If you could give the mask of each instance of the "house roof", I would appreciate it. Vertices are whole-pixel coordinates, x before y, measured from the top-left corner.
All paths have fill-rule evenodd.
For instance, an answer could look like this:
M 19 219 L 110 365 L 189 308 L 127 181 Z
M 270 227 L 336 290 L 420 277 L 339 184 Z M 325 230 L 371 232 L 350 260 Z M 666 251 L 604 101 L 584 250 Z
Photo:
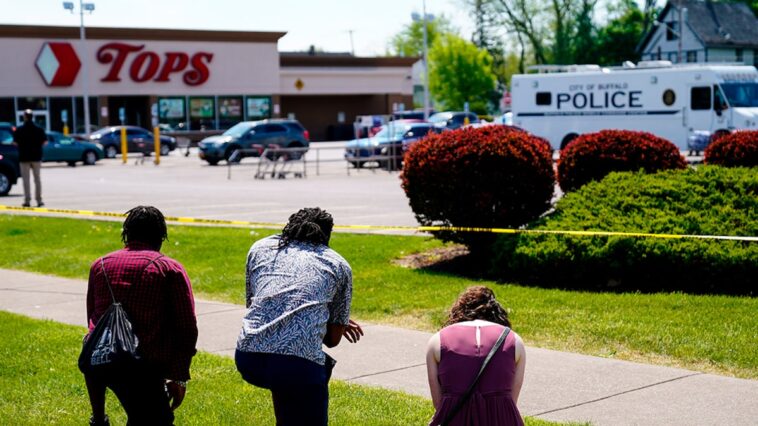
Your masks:
M 659 15 L 659 20 L 667 15 L 670 10 L 676 11 L 676 7 L 680 5 L 687 10 L 686 23 L 689 27 L 707 47 L 727 46 L 740 47 L 758 47 L 758 19 L 746 3 L 738 2 L 714 2 L 707 0 L 676 0 L 668 2 L 663 10 Z M 658 27 L 652 27 L 643 39 L 639 46 L 640 51 L 650 42 Z

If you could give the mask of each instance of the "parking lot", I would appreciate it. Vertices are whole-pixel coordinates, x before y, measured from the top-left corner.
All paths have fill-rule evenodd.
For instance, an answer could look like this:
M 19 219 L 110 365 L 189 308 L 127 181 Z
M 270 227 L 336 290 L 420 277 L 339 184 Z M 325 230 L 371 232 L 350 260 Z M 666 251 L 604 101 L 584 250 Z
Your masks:
M 218 166 L 210 166 L 198 158 L 196 149 L 192 149 L 189 156 L 178 150 L 163 158 L 159 166 L 153 165 L 153 158 L 149 157 L 142 164 L 138 164 L 139 156 L 130 156 L 128 164 L 122 164 L 121 158 L 100 160 L 95 166 L 69 167 L 65 164 L 45 163 L 42 171 L 43 197 L 47 207 L 52 208 L 121 212 L 139 204 L 155 205 L 167 215 L 214 219 L 220 219 L 283 223 L 291 213 L 302 207 L 317 205 L 333 213 L 337 225 L 357 224 L 362 225 L 393 225 L 412 226 L 417 224 L 400 185 L 399 173 L 380 170 L 348 170 L 342 157 L 344 142 L 313 143 L 305 158 L 306 178 L 296 178 L 290 173 L 283 179 L 274 178 L 254 179 L 259 159 L 247 158 L 230 170 L 223 162 Z M 23 201 L 23 189 L 20 180 L 7 197 L 0 198 L 0 203 L 20 206 Z M 292 163 L 293 170 L 303 168 L 302 164 Z

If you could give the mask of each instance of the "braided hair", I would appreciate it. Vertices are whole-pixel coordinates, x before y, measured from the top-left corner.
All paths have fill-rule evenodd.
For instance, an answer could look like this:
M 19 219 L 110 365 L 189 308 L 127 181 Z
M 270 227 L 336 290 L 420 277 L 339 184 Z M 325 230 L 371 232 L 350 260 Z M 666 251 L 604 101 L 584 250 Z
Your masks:
M 163 241 L 168 239 L 166 222 L 164 217 L 160 210 L 152 206 L 137 206 L 126 212 L 126 218 L 123 225 L 121 237 L 123 242 L 126 244 L 137 242 L 146 244 L 160 251 Z
M 493 291 L 487 287 L 481 286 L 473 286 L 465 290 L 451 308 L 448 320 L 443 326 L 447 326 L 466 321 L 483 320 L 511 327 L 507 312 L 496 299 Z
M 281 232 L 279 244 L 279 248 L 284 248 L 292 241 L 311 242 L 309 243 L 328 245 L 333 227 L 333 219 L 331 214 L 317 207 L 315 208 L 304 208 L 293 214 L 289 218 L 288 222 Z

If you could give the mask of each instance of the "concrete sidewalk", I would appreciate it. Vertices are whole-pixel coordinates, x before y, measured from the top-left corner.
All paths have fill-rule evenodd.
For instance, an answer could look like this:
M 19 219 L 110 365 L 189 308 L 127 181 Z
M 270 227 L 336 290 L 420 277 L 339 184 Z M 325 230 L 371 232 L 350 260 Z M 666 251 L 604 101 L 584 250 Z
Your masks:
M 758 381 L 738 379 L 673 368 L 655 366 L 528 347 L 526 380 L 519 403 L 522 414 L 555 421 L 589 421 L 597 425 L 758 425 Z M 333 377 L 341 380 L 393 389 L 428 397 L 424 359 L 428 333 L 377 325 L 364 325 L 365 337 L 357 344 L 342 343 L 339 347 L 329 351 L 338 361 Z M 0 269 L 0 309 L 38 318 L 45 318 L 84 327 L 86 313 L 85 304 L 86 282 L 16 271 Z M 233 353 L 244 309 L 237 305 L 197 300 L 197 310 L 200 334 L 198 349 L 230 357 Z

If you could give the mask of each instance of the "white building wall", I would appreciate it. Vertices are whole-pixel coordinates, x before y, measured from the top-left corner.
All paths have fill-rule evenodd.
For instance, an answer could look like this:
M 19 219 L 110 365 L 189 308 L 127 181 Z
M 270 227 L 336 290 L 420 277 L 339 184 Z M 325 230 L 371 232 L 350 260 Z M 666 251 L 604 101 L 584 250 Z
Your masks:
M 396 94 L 411 95 L 413 91 L 413 83 L 410 67 L 382 67 L 360 68 L 320 67 L 283 67 L 280 71 L 280 86 L 278 92 L 283 95 L 325 95 Z M 303 85 L 298 89 L 298 81 Z

